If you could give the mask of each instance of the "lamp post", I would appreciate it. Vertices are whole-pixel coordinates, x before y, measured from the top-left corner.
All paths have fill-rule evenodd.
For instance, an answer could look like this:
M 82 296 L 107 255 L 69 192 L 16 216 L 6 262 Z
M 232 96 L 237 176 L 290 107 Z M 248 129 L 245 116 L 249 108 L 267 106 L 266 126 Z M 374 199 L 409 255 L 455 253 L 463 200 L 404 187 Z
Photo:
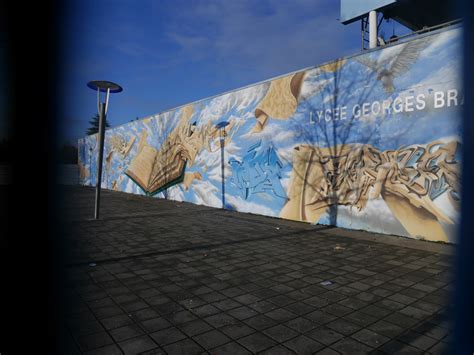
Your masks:
M 120 93 L 123 89 L 119 85 L 108 81 L 91 81 L 86 85 L 90 88 L 97 91 L 97 99 L 99 118 L 99 129 L 98 136 L 99 144 L 97 170 L 97 178 L 96 189 L 95 204 L 94 219 L 99 219 L 100 196 L 102 175 L 103 153 L 105 134 L 105 122 L 109 98 L 110 93 Z M 100 97 L 100 92 L 106 93 L 104 102 L 101 102 Z
M 225 191 L 224 170 L 224 149 L 226 133 L 225 128 L 229 123 L 230 122 L 225 121 L 219 122 L 221 123 L 216 124 L 215 128 L 219 130 L 219 136 L 221 151 L 221 167 L 222 189 L 222 208 L 225 209 Z

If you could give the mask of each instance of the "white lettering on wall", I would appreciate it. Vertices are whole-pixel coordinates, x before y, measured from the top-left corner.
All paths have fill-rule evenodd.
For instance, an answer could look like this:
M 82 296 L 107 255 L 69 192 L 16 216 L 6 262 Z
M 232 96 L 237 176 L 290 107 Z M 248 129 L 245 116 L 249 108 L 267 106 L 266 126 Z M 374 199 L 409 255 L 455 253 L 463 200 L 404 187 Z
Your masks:
M 460 95 L 457 89 L 450 89 L 445 91 L 436 91 L 428 95 L 422 93 L 415 95 L 398 96 L 393 99 L 391 98 L 378 101 L 366 102 L 358 103 L 354 104 L 350 110 L 353 119 L 376 118 L 381 118 L 387 116 L 404 113 L 413 113 L 417 111 L 422 111 L 431 108 L 439 109 L 447 107 L 454 107 L 462 105 L 464 97 Z M 346 120 L 348 113 L 348 106 L 338 106 L 330 108 L 315 111 L 317 117 L 316 121 L 313 112 L 310 113 L 310 124 L 320 123 L 323 118 L 325 122 Z M 429 89 L 430 93 L 433 90 Z

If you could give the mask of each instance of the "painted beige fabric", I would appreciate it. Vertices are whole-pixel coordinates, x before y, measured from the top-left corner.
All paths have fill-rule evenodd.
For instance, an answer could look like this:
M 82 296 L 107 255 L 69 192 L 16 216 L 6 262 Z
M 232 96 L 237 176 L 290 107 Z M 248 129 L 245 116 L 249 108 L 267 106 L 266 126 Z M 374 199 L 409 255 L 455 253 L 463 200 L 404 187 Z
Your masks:
M 346 59 L 339 59 L 337 60 L 321 66 L 318 69 L 325 72 L 338 72 L 344 65 L 347 61 Z
M 202 175 L 198 172 L 193 172 L 189 173 L 185 173 L 184 179 L 183 181 L 183 185 L 186 191 L 188 191 L 191 185 L 194 180 L 202 180 Z
M 84 180 L 89 177 L 89 173 L 90 174 L 88 169 L 79 159 L 78 163 L 80 179 L 83 180 Z
M 305 76 L 305 72 L 298 72 L 298 73 L 277 79 L 271 81 L 270 86 L 265 96 L 259 104 L 255 111 L 255 116 L 257 120 L 257 124 L 254 126 L 253 131 L 255 133 L 261 132 L 264 128 L 269 118 L 282 120 L 287 119 L 295 113 L 297 106 L 302 84 Z

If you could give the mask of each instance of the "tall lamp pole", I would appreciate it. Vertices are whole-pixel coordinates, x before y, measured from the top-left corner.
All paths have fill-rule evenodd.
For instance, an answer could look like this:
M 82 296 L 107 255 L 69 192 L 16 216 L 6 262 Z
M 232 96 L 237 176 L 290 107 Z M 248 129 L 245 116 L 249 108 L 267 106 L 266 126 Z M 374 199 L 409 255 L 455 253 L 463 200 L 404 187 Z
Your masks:
M 224 121 L 219 123 L 215 126 L 219 131 L 219 136 L 221 152 L 221 168 L 222 190 L 222 208 L 225 209 L 225 190 L 224 169 L 224 149 L 226 133 L 225 128 L 229 123 L 230 122 Z
M 97 91 L 97 99 L 99 118 L 99 128 L 98 137 L 99 141 L 97 165 L 97 176 L 96 189 L 95 204 L 94 219 L 99 219 L 100 198 L 102 174 L 103 157 L 103 153 L 105 134 L 105 122 L 109 98 L 110 93 L 120 93 L 123 89 L 119 85 L 109 81 L 91 81 L 86 85 L 90 88 Z M 101 102 L 100 97 L 100 92 L 106 93 L 104 102 Z

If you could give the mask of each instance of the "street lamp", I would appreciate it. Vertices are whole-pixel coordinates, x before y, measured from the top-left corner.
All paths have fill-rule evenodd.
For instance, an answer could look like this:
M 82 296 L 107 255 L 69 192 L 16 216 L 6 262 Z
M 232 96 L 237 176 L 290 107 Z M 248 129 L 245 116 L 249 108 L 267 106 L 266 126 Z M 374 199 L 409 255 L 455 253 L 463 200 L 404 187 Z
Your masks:
M 105 133 L 105 122 L 108 105 L 109 97 L 110 93 L 120 93 L 123 89 L 119 85 L 109 81 L 91 81 L 86 85 L 90 88 L 97 91 L 97 99 L 99 118 L 99 130 L 98 134 L 99 144 L 98 158 L 97 171 L 98 171 L 97 178 L 96 189 L 95 206 L 94 219 L 99 219 L 99 213 L 100 197 L 102 173 L 103 153 Z M 100 97 L 100 92 L 106 93 L 104 102 L 101 102 Z
M 223 121 L 216 124 L 215 128 L 219 130 L 219 136 L 221 151 L 221 168 L 222 190 L 222 208 L 225 209 L 225 191 L 224 170 L 224 147 L 226 134 L 225 127 L 230 123 L 226 121 Z

